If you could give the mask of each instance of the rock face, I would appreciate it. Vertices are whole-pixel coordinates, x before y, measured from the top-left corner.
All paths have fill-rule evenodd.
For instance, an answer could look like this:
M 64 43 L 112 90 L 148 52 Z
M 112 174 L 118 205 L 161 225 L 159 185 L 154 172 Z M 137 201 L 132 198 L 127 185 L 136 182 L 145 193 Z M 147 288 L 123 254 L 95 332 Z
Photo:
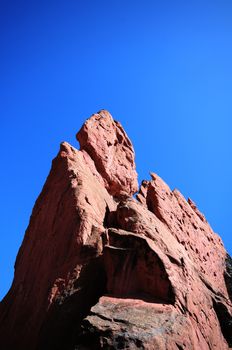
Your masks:
M 94 115 L 89 119 L 85 123 L 77 134 L 77 138 L 80 144 L 81 151 L 85 151 L 92 158 L 99 173 L 104 181 L 105 187 L 112 196 L 117 197 L 125 194 L 131 196 L 138 191 L 137 174 L 135 170 L 134 153 L 132 144 L 119 122 L 113 120 L 109 112 L 104 110 Z
M 63 143 L 57 156 L 53 161 L 50 173 L 32 212 L 30 222 L 16 260 L 14 281 L 10 290 L 0 305 L 0 348 L 6 350 L 51 350 L 59 349 L 76 350 L 114 349 L 193 350 L 224 350 L 232 348 L 232 260 L 226 252 L 220 239 L 212 230 L 205 217 L 201 214 L 192 200 L 186 201 L 178 190 L 173 191 L 155 174 L 151 173 L 151 181 L 142 181 L 136 200 L 133 196 L 138 190 L 133 147 L 120 123 L 114 121 L 109 113 L 103 110 L 88 119 L 77 135 L 80 145 L 79 151 L 67 143 Z

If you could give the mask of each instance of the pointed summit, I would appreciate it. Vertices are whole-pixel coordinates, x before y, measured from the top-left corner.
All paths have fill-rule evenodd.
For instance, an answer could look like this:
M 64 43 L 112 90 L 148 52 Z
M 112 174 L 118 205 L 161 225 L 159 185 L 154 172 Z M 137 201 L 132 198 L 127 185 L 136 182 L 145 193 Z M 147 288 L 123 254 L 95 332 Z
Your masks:
M 138 190 L 137 175 L 135 168 L 135 156 L 133 147 L 131 142 L 120 123 L 114 120 L 108 111 L 102 110 L 97 113 L 92 115 L 83 125 L 79 132 L 77 134 L 77 140 L 79 141 L 81 151 L 86 151 L 95 163 L 96 168 L 104 180 L 105 186 L 109 193 L 115 197 L 127 194 L 131 196 Z

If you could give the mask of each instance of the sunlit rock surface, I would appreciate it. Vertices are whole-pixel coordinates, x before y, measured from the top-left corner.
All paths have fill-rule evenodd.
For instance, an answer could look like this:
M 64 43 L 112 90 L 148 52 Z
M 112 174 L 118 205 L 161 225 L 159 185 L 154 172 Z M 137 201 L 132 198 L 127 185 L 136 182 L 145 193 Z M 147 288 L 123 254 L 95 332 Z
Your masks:
M 131 142 L 119 122 L 114 121 L 109 112 L 102 110 L 88 119 L 77 134 L 80 145 L 80 151 L 67 143 L 62 143 L 58 155 L 53 161 L 51 171 L 33 209 L 30 222 L 16 260 L 14 281 L 10 290 L 0 305 L 0 350 L 44 350 L 48 349 L 83 350 L 107 349 L 202 350 L 226 350 L 232 346 L 232 260 L 226 252 L 219 236 L 214 233 L 206 219 L 191 199 L 186 200 L 177 189 L 173 191 L 155 174 L 151 172 L 151 181 L 144 180 L 138 190 L 134 151 Z M 136 199 L 132 196 L 138 191 Z

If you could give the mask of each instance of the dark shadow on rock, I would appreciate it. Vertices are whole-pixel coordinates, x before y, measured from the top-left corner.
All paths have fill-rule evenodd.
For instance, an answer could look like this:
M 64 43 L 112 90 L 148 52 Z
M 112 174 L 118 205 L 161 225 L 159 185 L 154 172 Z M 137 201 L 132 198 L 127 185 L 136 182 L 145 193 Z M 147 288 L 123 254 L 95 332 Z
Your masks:
M 74 350 L 77 345 L 77 349 L 120 349 L 121 343 L 113 344 L 103 344 L 98 343 L 102 338 L 90 332 L 87 338 L 81 329 L 85 318 L 91 313 L 91 309 L 98 301 L 101 296 L 106 295 L 110 295 L 117 298 L 140 300 L 151 303 L 162 304 L 174 304 L 175 300 L 175 295 L 163 262 L 155 251 L 151 249 L 146 240 L 133 234 L 119 234 L 114 230 L 110 229 L 108 232 L 108 243 L 105 237 L 105 246 L 103 250 L 103 254 L 98 257 L 91 257 L 97 252 L 90 250 L 87 246 L 82 253 L 88 253 L 91 258 L 87 259 L 79 277 L 70 284 L 59 296 L 49 310 L 39 334 L 39 345 L 37 350 Z
M 225 264 L 226 269 L 225 267 L 224 277 L 227 290 L 230 299 L 232 302 L 232 259 L 229 254 L 226 255 Z
M 84 267 L 78 280 L 74 281 L 72 289 L 66 289 L 62 295 L 57 300 L 48 312 L 46 319 L 40 331 L 38 350 L 64 350 L 74 349 L 74 338 L 77 330 L 81 322 L 88 314 L 92 306 L 98 302 L 99 297 L 103 295 L 106 291 L 106 278 L 102 264 L 101 258 L 96 258 L 91 261 Z
M 221 330 L 224 337 L 227 342 L 229 347 L 232 347 L 232 317 L 224 304 L 214 299 L 213 302 L 213 306 L 220 324 Z
M 109 235 L 109 244 L 105 246 L 103 256 L 107 279 L 107 289 L 108 293 L 114 296 L 125 298 L 145 299 L 154 302 L 158 301 L 159 303 L 174 304 L 175 300 L 175 294 L 163 262 L 155 251 L 151 249 L 146 240 L 138 236 L 127 234 L 119 234 L 114 230 L 110 229 L 108 233 Z

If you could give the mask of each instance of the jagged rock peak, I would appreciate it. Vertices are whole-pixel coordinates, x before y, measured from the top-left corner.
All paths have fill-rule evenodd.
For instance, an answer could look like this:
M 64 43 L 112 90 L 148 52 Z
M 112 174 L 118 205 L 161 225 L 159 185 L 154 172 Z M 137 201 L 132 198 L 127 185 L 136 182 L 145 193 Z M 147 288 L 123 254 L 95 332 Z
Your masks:
M 137 192 L 138 188 L 137 175 L 135 168 L 135 156 L 133 146 L 130 140 L 119 122 L 114 120 L 109 112 L 105 110 L 102 110 L 97 113 L 92 115 L 83 125 L 79 132 L 77 134 L 77 139 L 80 144 L 80 150 L 88 153 L 94 162 L 97 169 L 104 181 L 106 188 L 110 194 L 117 198 L 119 198 L 126 194 L 130 196 Z
M 77 135 L 81 149 L 77 150 L 66 142 L 62 143 L 58 155 L 53 161 L 50 173 L 34 207 L 24 239 L 16 260 L 14 280 L 9 292 L 0 304 L 0 350 L 85 350 L 108 349 L 180 350 L 228 350 L 232 348 L 232 259 L 226 252 L 220 238 L 215 234 L 207 221 L 190 198 L 187 202 L 178 190 L 173 190 L 157 175 L 151 172 L 151 181 L 143 180 L 136 199 L 131 196 L 137 189 L 137 175 L 135 169 L 133 147 L 122 127 L 104 110 L 88 118 Z

